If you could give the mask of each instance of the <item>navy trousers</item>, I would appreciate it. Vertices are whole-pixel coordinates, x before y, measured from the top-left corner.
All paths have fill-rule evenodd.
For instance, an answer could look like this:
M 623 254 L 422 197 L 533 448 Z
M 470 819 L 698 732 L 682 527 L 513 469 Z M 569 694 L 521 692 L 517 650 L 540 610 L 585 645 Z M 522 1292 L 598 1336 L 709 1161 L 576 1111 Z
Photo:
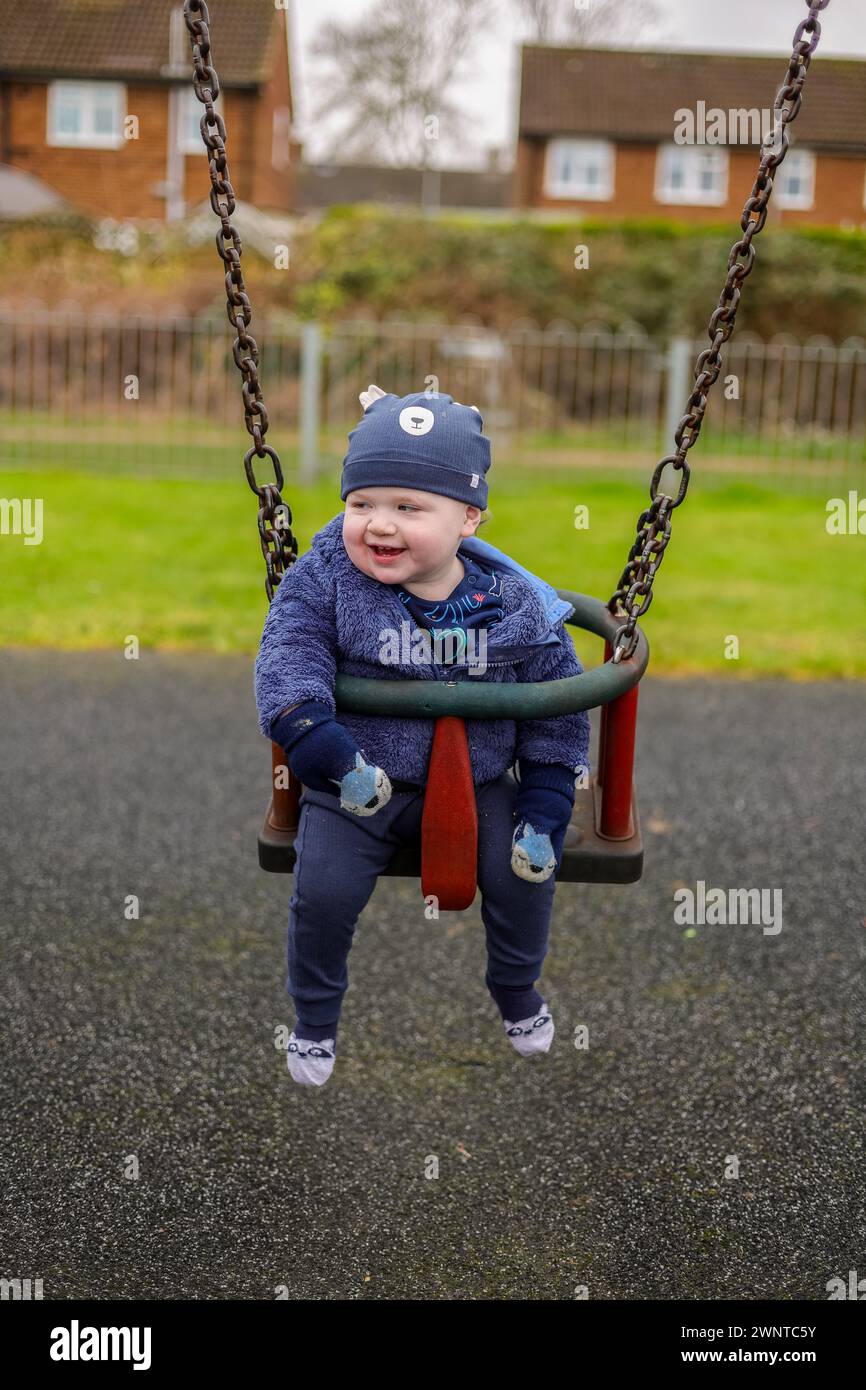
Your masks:
M 306 788 L 301 796 L 299 828 L 295 843 L 294 889 L 289 905 L 287 989 L 294 1002 L 299 1025 L 322 1026 L 337 1022 L 348 983 L 347 963 L 357 921 L 373 892 L 378 878 L 398 846 L 420 834 L 424 792 L 394 791 L 389 802 L 372 816 L 360 817 L 340 807 L 339 796 Z M 514 798 L 518 787 L 508 773 L 475 789 L 478 813 L 478 882 L 487 949 L 487 980 L 499 985 L 531 988 L 539 977 L 546 954 L 556 875 L 539 884 L 518 878 L 510 865 Z M 552 837 L 558 862 L 566 830 Z

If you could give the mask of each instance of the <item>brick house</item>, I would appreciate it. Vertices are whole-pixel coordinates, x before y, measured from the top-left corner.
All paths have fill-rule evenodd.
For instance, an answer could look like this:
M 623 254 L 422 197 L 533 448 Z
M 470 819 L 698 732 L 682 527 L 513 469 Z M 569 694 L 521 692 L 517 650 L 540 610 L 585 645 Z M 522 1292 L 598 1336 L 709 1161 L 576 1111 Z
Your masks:
M 208 198 L 211 186 L 199 124 L 204 109 L 192 88 L 192 54 L 182 8 L 175 0 L 139 0 L 133 7 L 116 0 L 43 0 L 33 7 L 16 0 L 0 0 L 0 165 L 28 174 L 87 215 L 172 220 Z M 292 138 L 293 113 L 286 12 L 267 0 L 218 0 L 209 7 L 213 61 L 221 86 L 216 108 L 226 121 L 229 170 L 237 197 L 260 208 L 284 211 L 293 209 L 295 169 L 301 148 Z
M 773 101 L 785 77 L 787 57 L 523 46 L 518 138 L 513 203 L 519 207 L 580 211 L 586 214 L 738 222 L 757 170 L 761 135 L 773 131 Z M 817 224 L 866 228 L 866 59 L 829 59 L 818 54 L 810 66 L 802 109 L 789 130 L 790 146 L 774 185 L 769 219 L 778 224 Z

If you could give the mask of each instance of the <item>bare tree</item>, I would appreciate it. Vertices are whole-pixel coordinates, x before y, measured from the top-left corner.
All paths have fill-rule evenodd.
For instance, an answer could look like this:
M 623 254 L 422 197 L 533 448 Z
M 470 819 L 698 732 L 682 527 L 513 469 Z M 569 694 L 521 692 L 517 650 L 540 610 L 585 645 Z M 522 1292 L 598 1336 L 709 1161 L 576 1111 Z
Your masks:
M 492 15 L 492 0 L 379 0 L 370 11 L 355 22 L 326 21 L 318 30 L 310 53 L 324 65 L 315 82 L 327 95 L 313 107 L 315 120 L 344 116 L 344 128 L 329 139 L 329 158 L 367 158 L 379 163 L 410 164 L 425 169 L 433 165 L 437 143 L 442 136 L 453 142 L 462 135 L 467 119 L 449 93 L 458 67 Z
M 514 7 L 529 28 L 527 41 L 541 44 L 585 46 L 611 44 L 625 46 L 641 40 L 660 23 L 661 14 L 655 0 L 641 0 L 639 5 L 632 0 L 553 0 L 512 0 Z

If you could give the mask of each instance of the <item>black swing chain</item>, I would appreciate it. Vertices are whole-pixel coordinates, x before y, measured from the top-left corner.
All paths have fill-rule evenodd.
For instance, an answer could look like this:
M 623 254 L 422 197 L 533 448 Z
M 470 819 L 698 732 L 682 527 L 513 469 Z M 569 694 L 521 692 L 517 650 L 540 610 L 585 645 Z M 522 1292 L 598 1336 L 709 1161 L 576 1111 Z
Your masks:
M 779 114 L 769 148 L 761 156 L 757 177 L 740 219 L 744 236 L 731 247 L 726 281 L 707 328 L 713 346 L 700 352 L 694 369 L 695 386 L 687 402 L 687 412 L 681 419 L 675 433 L 676 452 L 663 458 L 654 470 L 650 485 L 651 506 L 642 512 L 637 522 L 637 535 L 617 589 L 606 606 L 615 615 L 618 600 L 628 614 L 627 621 L 617 629 L 613 644 L 612 662 L 630 658 L 637 644 L 636 623 L 652 602 L 652 584 L 670 537 L 672 511 L 685 499 L 690 473 L 685 454 L 698 440 L 707 404 L 708 393 L 721 371 L 720 347 L 732 335 L 741 292 L 740 285 L 752 271 L 756 252 L 751 240 L 763 229 L 773 186 L 771 171 L 783 162 L 790 142 L 785 127 L 797 117 L 801 106 L 803 85 L 822 30 L 817 15 L 828 6 L 830 0 L 805 0 L 809 7 L 809 16 L 797 25 L 787 79 L 777 93 L 773 110 Z M 657 491 L 662 471 L 667 464 L 683 473 L 676 499 Z M 781 152 L 774 155 L 773 151 L 781 135 Z M 639 607 L 636 595 L 644 596 Z M 746 261 L 737 259 L 746 253 Z
M 246 428 L 255 441 L 244 457 L 244 468 L 249 485 L 259 498 L 258 526 L 266 569 L 265 590 L 270 601 L 284 573 L 297 557 L 298 545 L 292 530 L 292 513 L 280 495 L 284 482 L 280 460 L 274 448 L 264 442 L 269 420 L 258 377 L 259 352 L 255 339 L 247 332 L 253 315 L 240 264 L 242 241 L 229 219 L 237 204 L 230 179 L 225 145 L 226 127 L 213 105 L 220 92 L 217 72 L 210 63 L 209 14 L 205 0 L 185 0 L 183 11 L 192 46 L 195 95 L 206 107 L 199 126 L 209 154 L 209 168 L 212 186 L 209 201 L 222 226 L 216 235 L 216 248 L 226 267 L 227 317 L 238 334 L 232 349 L 234 360 L 243 377 L 242 390 Z M 258 485 L 252 466 L 253 456 L 271 458 L 276 482 Z

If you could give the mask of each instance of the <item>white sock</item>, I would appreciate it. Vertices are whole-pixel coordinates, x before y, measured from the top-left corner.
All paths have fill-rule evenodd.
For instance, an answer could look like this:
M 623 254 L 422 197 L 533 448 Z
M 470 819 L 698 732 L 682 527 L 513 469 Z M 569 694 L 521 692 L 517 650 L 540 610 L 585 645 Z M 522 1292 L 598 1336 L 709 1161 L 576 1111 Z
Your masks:
M 287 1046 L 287 1061 L 288 1069 L 294 1080 L 301 1084 L 321 1086 L 328 1080 L 335 1065 L 335 1038 L 329 1038 L 319 1041 L 311 1041 L 297 1036 L 293 1029 Z
M 532 1056 L 547 1052 L 551 1045 L 555 1030 L 552 1017 L 545 1001 L 543 1001 L 539 1012 L 516 1022 L 504 1020 L 504 1027 L 509 1040 L 518 1052 L 525 1056 Z

